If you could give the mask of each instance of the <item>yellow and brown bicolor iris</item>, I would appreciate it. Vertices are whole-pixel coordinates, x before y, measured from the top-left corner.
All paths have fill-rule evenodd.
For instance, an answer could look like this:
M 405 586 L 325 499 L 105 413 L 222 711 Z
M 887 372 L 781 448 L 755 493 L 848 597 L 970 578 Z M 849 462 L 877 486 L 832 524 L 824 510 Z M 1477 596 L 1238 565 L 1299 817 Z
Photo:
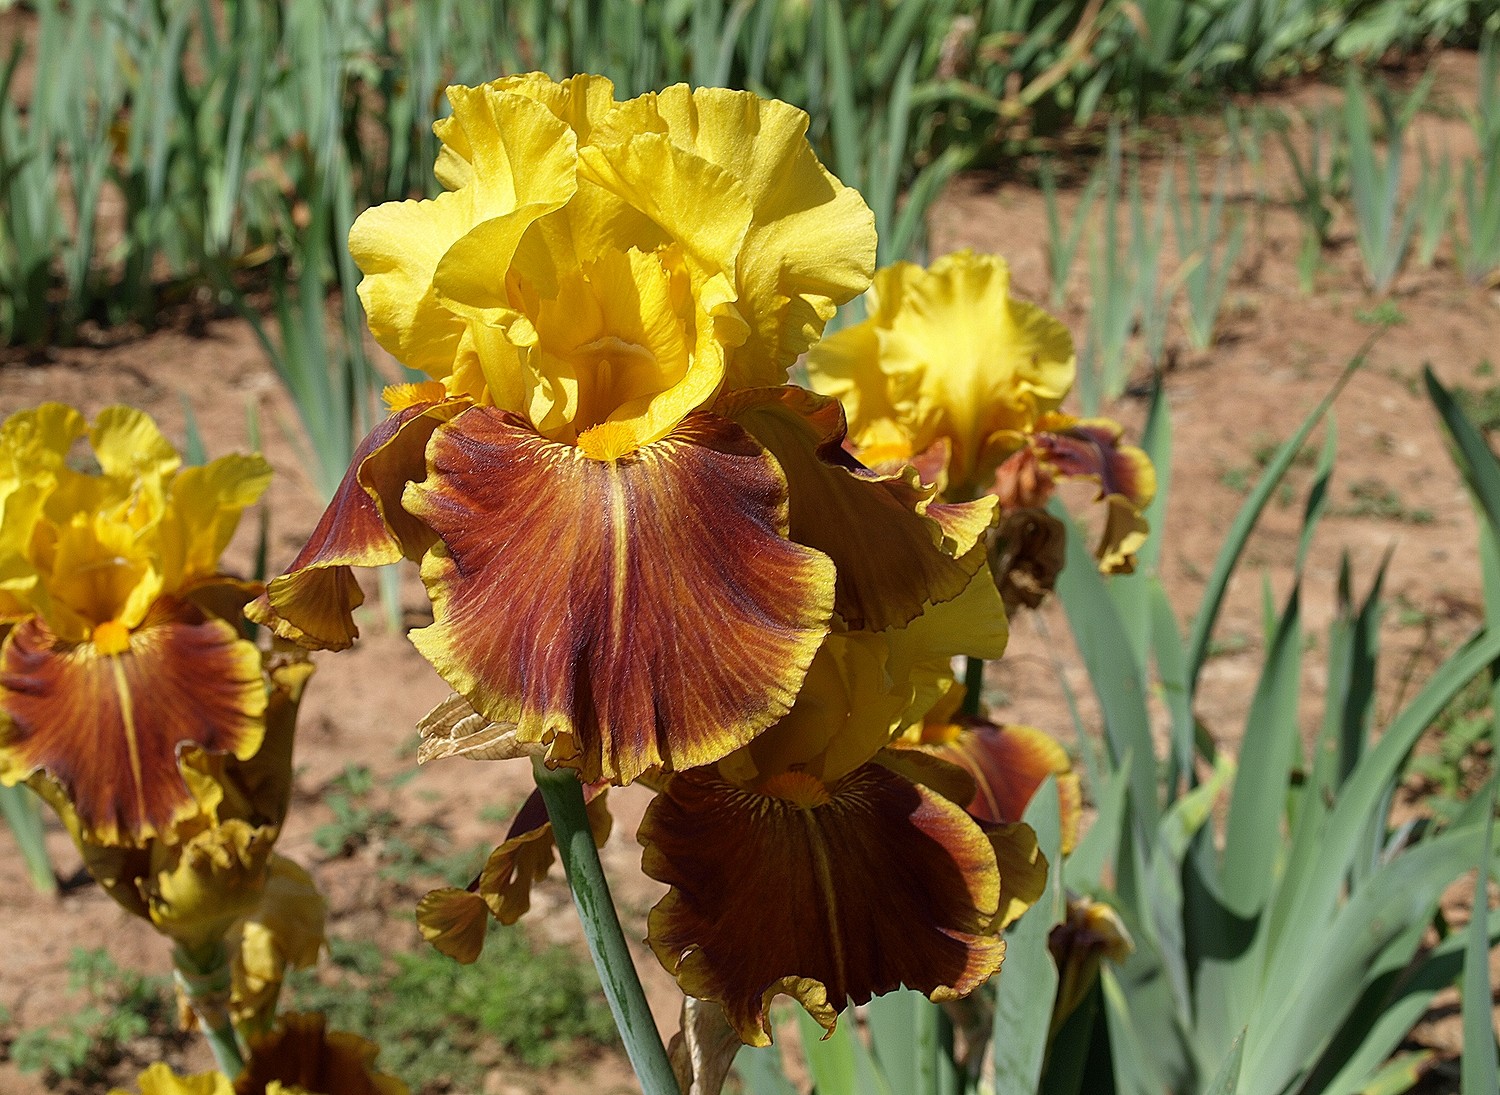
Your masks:
M 620 103 L 605 79 L 526 76 L 448 90 L 453 115 L 439 124 L 438 199 L 381 206 L 362 215 L 350 237 L 374 336 L 429 381 L 389 392 L 391 414 L 366 440 L 314 537 L 250 613 L 285 637 L 317 648 L 349 645 L 359 596 L 350 567 L 419 560 L 435 621 L 412 636 L 469 713 L 433 721 L 442 754 L 490 758 L 536 753 L 598 787 L 642 780 L 660 792 L 642 831 L 647 869 L 673 888 L 652 916 L 651 945 L 690 993 L 721 1002 L 744 1039 L 765 1041 L 764 1000 L 790 991 L 828 1025 L 843 1006 L 905 982 L 939 996 L 970 991 L 1000 964 L 999 930 L 1039 889 L 1040 865 L 1023 829 L 989 832 L 964 812 L 973 784 L 952 765 L 886 749 L 908 716 L 932 705 L 952 654 L 998 655 L 1005 613 L 983 562 L 995 499 L 945 503 L 915 467 L 869 468 L 848 453 L 844 413 L 835 400 L 787 385 L 789 367 L 818 337 L 837 306 L 869 286 L 876 242 L 869 208 L 821 166 L 806 139 L 806 114 L 744 92 L 676 87 Z M 450 954 L 476 954 L 487 914 L 513 919 L 551 859 L 550 826 L 524 815 L 470 891 L 440 891 L 423 903 L 423 930 Z
M 89 425 L 75 409 L 52 403 L 13 415 L 0 426 L 0 739 L 0 780 L 12 784 L 26 779 L 55 786 L 91 843 L 136 847 L 191 820 L 200 810 L 179 761 L 190 753 L 249 759 L 260 749 L 268 700 L 260 650 L 240 634 L 239 611 L 257 588 L 218 573 L 218 561 L 243 511 L 266 487 L 271 471 L 260 456 L 227 456 L 201 467 L 186 467 L 146 415 L 126 407 L 111 407 Z M 69 461 L 85 435 L 98 472 L 76 470 Z
M 1128 570 L 1147 533 L 1142 513 L 1155 493 L 1155 473 L 1144 451 L 1121 443 L 1121 427 L 1107 419 L 1080 420 L 1058 412 L 1076 377 L 1076 359 L 1068 329 L 1040 308 L 1009 295 L 1009 269 L 1000 257 L 963 251 L 942 257 L 926 269 L 902 261 L 875 273 L 868 318 L 813 346 L 808 357 L 812 387 L 841 401 L 848 414 L 853 452 L 872 467 L 912 463 L 949 498 L 997 495 L 1002 505 L 1001 539 L 1029 538 L 1032 551 L 1049 552 L 1053 541 L 1026 527 L 1046 518 L 1036 514 L 1060 480 L 1093 480 L 1108 510 L 1096 555 L 1105 572 Z M 1060 565 L 1021 558 L 1011 563 L 1032 568 L 1045 583 Z M 1020 590 L 1011 603 L 1034 602 Z
M 583 75 L 558 84 L 535 74 L 448 92 L 453 116 L 438 124 L 440 197 L 381 206 L 362 215 L 350 236 L 373 334 L 398 357 L 433 379 L 391 393 L 392 415 L 369 436 L 314 538 L 251 613 L 286 637 L 314 646 L 341 648 L 354 639 L 352 566 L 419 559 L 435 622 L 412 636 L 419 649 L 473 706 L 588 782 L 629 783 L 650 770 L 677 771 L 710 764 L 752 740 L 790 709 L 815 654 L 833 626 L 891 626 L 912 619 L 927 602 L 954 596 L 983 561 L 972 549 L 993 519 L 993 501 L 943 505 L 909 473 L 873 475 L 842 452 L 844 425 L 837 403 L 785 385 L 789 368 L 840 304 L 869 284 L 875 241 L 870 210 L 821 166 L 806 141 L 804 113 L 742 92 L 680 87 L 618 103 L 607 80 Z
M 285 965 L 309 963 L 321 941 L 323 905 L 304 873 L 272 851 L 288 807 L 295 714 L 311 667 L 304 652 L 288 647 L 265 652 L 243 636 L 242 609 L 260 588 L 219 573 L 219 561 L 241 514 L 265 490 L 271 471 L 262 457 L 235 455 L 187 468 L 147 415 L 126 407 L 107 408 L 90 424 L 73 408 L 51 403 L 10 416 L 0 427 L 0 777 L 10 784 L 25 780 L 55 809 L 94 877 L 115 900 L 172 939 L 191 966 L 214 964 L 231 942 L 244 990 L 223 986 L 244 1018 L 269 1016 Z M 314 943 L 288 948 L 288 931 Z M 244 935 L 256 942 L 242 955 L 238 943 Z
M 967 812 L 976 787 L 966 771 L 941 759 L 891 745 L 951 679 L 948 661 L 957 649 L 997 658 L 1007 635 L 998 593 L 987 571 L 981 571 L 958 598 L 930 608 L 902 628 L 839 633 L 823 644 L 792 710 L 760 738 L 711 767 L 673 775 L 648 809 L 639 832 L 645 872 L 672 887 L 650 914 L 648 943 L 690 996 L 718 1002 L 741 1040 L 762 1046 L 770 1041 L 769 1002 L 778 993 L 790 994 L 829 1030 L 844 1006 L 905 985 L 944 1001 L 968 994 L 998 969 L 1005 950 L 1000 931 L 1039 897 L 1047 872 L 1032 831 L 1024 825 L 984 823 Z

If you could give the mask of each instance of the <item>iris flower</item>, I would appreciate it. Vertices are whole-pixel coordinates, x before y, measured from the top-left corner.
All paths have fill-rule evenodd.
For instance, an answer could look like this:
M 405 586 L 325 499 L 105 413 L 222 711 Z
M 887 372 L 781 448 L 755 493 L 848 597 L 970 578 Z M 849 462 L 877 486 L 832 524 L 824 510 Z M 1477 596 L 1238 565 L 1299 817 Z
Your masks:
M 822 168 L 806 139 L 807 115 L 750 93 L 679 86 L 620 103 L 607 79 L 583 75 L 558 83 L 536 74 L 447 91 L 453 115 L 437 124 L 439 197 L 377 206 L 356 221 L 349 245 L 365 277 L 359 288 L 377 341 L 430 380 L 390 391 L 390 416 L 371 433 L 309 543 L 251 612 L 283 636 L 316 648 L 346 647 L 357 634 L 351 613 L 361 597 L 350 568 L 419 559 L 435 620 L 412 638 L 442 676 L 482 714 L 590 783 L 626 784 L 648 773 L 703 767 L 748 744 L 789 711 L 831 629 L 897 627 L 963 589 L 984 558 L 971 550 L 994 519 L 994 501 L 942 505 L 910 468 L 876 475 L 843 452 L 844 420 L 837 403 L 786 385 L 789 365 L 817 338 L 836 307 L 869 285 L 876 238 L 865 202 Z
M 1000 966 L 1002 928 L 1039 895 L 1046 870 L 1024 825 L 983 826 L 966 813 L 974 781 L 956 766 L 888 745 L 944 692 L 954 654 L 998 657 L 1006 636 L 1006 614 L 984 559 L 999 504 L 990 497 L 945 504 L 915 466 L 869 467 L 851 455 L 838 401 L 787 384 L 789 366 L 816 341 L 835 308 L 869 286 L 876 240 L 869 208 L 817 162 L 802 111 L 748 93 L 678 86 L 621 103 L 603 78 L 528 76 L 448 90 L 453 115 L 438 124 L 440 197 L 377 207 L 356 221 L 349 244 L 366 277 L 359 288 L 377 341 L 430 379 L 388 391 L 390 414 L 368 438 L 310 541 L 250 614 L 310 648 L 348 646 L 360 597 L 351 568 L 418 559 L 435 618 L 413 641 L 456 692 L 423 723 L 423 758 L 537 756 L 588 784 L 596 839 L 607 831 L 603 787 L 640 780 L 658 793 L 640 830 L 645 870 L 671 887 L 651 916 L 650 946 L 688 994 L 720 1003 L 743 1040 L 767 1041 L 766 1001 L 789 992 L 827 1027 L 844 1006 L 907 983 L 941 999 L 972 991 Z M 473 886 L 429 894 L 418 914 L 426 937 L 466 961 L 477 955 L 488 915 L 511 922 L 552 860 L 551 830 L 534 804 L 524 810 Z
M 219 572 L 219 561 L 243 510 L 262 494 L 271 471 L 260 456 L 231 456 L 188 469 L 148 417 L 124 406 L 103 410 L 91 426 L 72 408 L 50 402 L 0 423 L 0 780 L 27 781 L 55 809 L 92 875 L 112 898 L 174 941 L 174 962 L 191 1008 L 212 1030 L 228 1024 L 231 1013 L 250 1030 L 267 1026 L 286 967 L 313 962 L 322 940 L 324 905 L 305 873 L 273 852 L 290 799 L 292 743 L 300 696 L 312 669 L 305 653 L 284 643 L 263 650 L 242 636 L 244 606 L 260 589 Z
M 72 811 L 80 840 L 99 846 L 140 847 L 201 815 L 200 804 L 179 761 L 227 755 L 245 761 L 257 752 L 264 734 L 268 698 L 261 652 L 240 633 L 240 609 L 257 588 L 219 573 L 218 561 L 242 513 L 266 488 L 271 470 L 260 456 L 229 455 L 201 467 L 182 468 L 180 458 L 146 415 L 126 407 L 104 409 L 90 427 L 74 409 L 51 403 L 13 415 L 0 426 L 0 726 L 0 779 L 10 785 L 29 778 Z M 75 444 L 86 436 L 98 470 L 77 471 L 72 462 Z
M 778 993 L 790 994 L 830 1031 L 843 1008 L 905 985 L 944 1001 L 967 995 L 997 971 L 1004 953 L 1001 931 L 1040 896 L 1047 872 L 1034 835 L 1024 824 L 985 824 L 966 812 L 976 787 L 964 769 L 914 750 L 887 748 L 946 688 L 952 654 L 998 657 L 1006 641 L 1005 617 L 992 578 L 983 570 L 958 599 L 936 605 L 902 628 L 841 633 L 824 644 L 791 711 L 756 741 L 712 766 L 672 776 L 648 809 L 639 831 L 645 872 L 672 887 L 650 914 L 648 942 L 687 995 L 720 1003 L 732 1028 L 747 1045 L 770 1042 L 769 1002 Z
M 1142 450 L 1121 444 L 1121 427 L 1107 419 L 1078 419 L 1058 411 L 1077 374 L 1073 343 L 1065 327 L 1040 308 L 1009 295 L 1009 269 L 1000 257 L 961 251 L 941 258 L 927 269 L 902 261 L 875 273 L 868 319 L 819 342 L 808 354 L 813 389 L 838 398 L 847 410 L 853 452 L 875 469 L 912 462 L 951 499 L 996 495 L 1003 509 L 1001 539 L 1035 538 L 1036 514 L 1060 480 L 1093 480 L 1107 511 L 1097 554 L 1104 571 L 1128 570 L 1147 530 L 1141 514 L 1155 493 L 1154 471 Z M 1046 563 L 1032 567 L 1046 578 Z M 1014 600 L 1031 602 L 1022 590 Z

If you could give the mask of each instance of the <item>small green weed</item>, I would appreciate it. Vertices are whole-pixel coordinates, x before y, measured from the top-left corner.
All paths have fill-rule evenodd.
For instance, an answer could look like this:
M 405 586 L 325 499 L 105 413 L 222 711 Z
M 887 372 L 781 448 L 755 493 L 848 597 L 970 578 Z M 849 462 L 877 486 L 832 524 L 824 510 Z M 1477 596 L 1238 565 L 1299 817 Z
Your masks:
M 1398 592 L 1392 601 L 1396 611 L 1396 625 L 1401 628 L 1430 628 L 1434 622 L 1435 618 L 1432 612 L 1419 606 L 1403 593 Z
M 1451 820 L 1475 787 L 1484 783 L 1493 764 L 1492 747 L 1489 737 L 1492 717 L 1488 705 L 1491 682 L 1482 674 L 1456 696 L 1434 722 L 1429 734 L 1435 748 L 1414 754 L 1408 764 L 1406 773 L 1409 780 L 1416 780 L 1418 792 L 1439 821 Z
M 387 956 L 376 942 L 331 939 L 332 975 L 294 974 L 291 984 L 291 1007 L 325 1011 L 332 1027 L 361 1034 L 382 1046 L 381 1067 L 409 1082 L 414 1092 L 434 1092 L 477 1085 L 487 1067 L 507 1057 L 534 1068 L 548 1067 L 579 1053 L 615 1043 L 614 1027 L 596 977 L 587 961 L 565 946 L 534 944 L 520 928 L 493 927 L 482 955 L 474 965 L 463 966 L 430 949 Z
M 1454 396 L 1459 406 L 1465 414 L 1480 431 L 1489 432 L 1500 429 L 1500 384 L 1493 384 L 1484 388 L 1455 387 Z
M 1239 494 L 1248 494 L 1254 482 L 1254 472 L 1247 466 L 1233 466 L 1220 471 L 1219 480 L 1222 485 Z
M 20 1032 L 9 1046 L 10 1058 L 22 1072 L 42 1073 L 51 1079 L 103 1084 L 110 1068 L 121 1056 L 121 1047 L 152 1032 L 175 1033 L 170 982 L 164 977 L 149 976 L 120 968 L 105 950 L 74 948 L 68 963 L 71 990 L 87 992 L 90 1002 L 81 1011 L 39 1028 Z
M 374 775 L 366 765 L 348 764 L 343 773 L 331 780 L 322 800 L 334 814 L 333 820 L 317 827 L 312 838 L 320 851 L 330 858 L 351 855 L 356 849 L 394 833 L 400 821 L 391 810 L 374 806 L 370 801 L 376 786 Z
M 1353 314 L 1357 322 L 1365 325 L 1386 328 L 1406 324 L 1406 316 L 1392 300 L 1384 300 L 1371 307 L 1356 309 Z
M 1264 470 L 1275 456 L 1281 442 L 1265 434 L 1257 434 L 1252 452 L 1252 458 L 1258 472 Z M 1311 468 L 1317 463 L 1318 453 L 1316 446 L 1309 444 L 1304 444 L 1293 457 L 1292 466 L 1296 468 Z
M 1372 517 L 1419 525 L 1432 523 L 1435 518 L 1431 511 L 1423 508 L 1409 508 L 1395 490 L 1375 479 L 1362 479 L 1350 485 L 1350 505 L 1331 510 L 1334 515 L 1348 517 Z
M 1231 656 L 1247 651 L 1251 646 L 1251 639 L 1248 634 L 1238 631 L 1231 631 L 1221 636 L 1217 636 L 1210 639 L 1206 651 L 1206 657 L 1213 658 Z

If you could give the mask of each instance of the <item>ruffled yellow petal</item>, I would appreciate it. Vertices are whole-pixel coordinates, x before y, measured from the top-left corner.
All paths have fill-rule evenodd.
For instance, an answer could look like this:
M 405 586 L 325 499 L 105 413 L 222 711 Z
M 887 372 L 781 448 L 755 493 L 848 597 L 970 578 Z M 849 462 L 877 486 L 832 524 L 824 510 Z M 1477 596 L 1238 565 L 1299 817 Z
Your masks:
M 475 327 L 473 344 L 495 406 L 524 416 L 540 434 L 569 444 L 606 422 L 629 438 L 628 449 L 658 441 L 692 411 L 713 400 L 724 378 L 726 342 L 736 335 L 718 320 L 732 308 L 732 292 L 722 275 L 706 280 L 690 270 L 679 247 L 671 245 L 652 252 L 610 250 L 568 268 L 548 271 L 549 289 L 530 300 L 529 264 L 518 260 L 516 268 L 526 311 L 496 312 L 490 324 Z M 488 252 L 476 252 L 476 277 L 490 277 Z M 444 280 L 449 272 L 446 263 L 439 282 L 445 293 L 467 291 Z
M 733 274 L 753 213 L 748 196 L 732 173 L 676 145 L 667 135 L 630 131 L 619 143 L 587 146 L 579 151 L 580 166 L 587 178 L 651 220 L 694 259 L 707 274 Z
M 486 87 L 451 89 L 456 112 L 445 132 L 457 142 L 460 131 L 469 169 L 462 188 L 428 201 L 391 203 L 369 209 L 357 219 L 350 234 L 350 251 L 366 276 L 358 289 L 377 341 L 410 366 L 441 380 L 452 372 L 465 321 L 440 304 L 433 286 L 440 265 L 446 262 L 462 267 L 473 258 L 448 254 L 469 233 L 483 228 L 484 246 L 489 249 L 490 292 L 504 296 L 504 272 L 522 235 L 533 222 L 567 203 L 576 189 L 577 144 L 573 133 L 543 105 L 521 95 L 506 95 Z
M 222 457 L 203 466 L 184 469 L 170 483 L 170 509 L 160 527 L 159 538 L 163 584 L 169 591 L 178 589 L 191 580 L 216 573 L 219 558 L 233 537 L 243 510 L 257 502 L 268 486 L 273 472 L 262 456 L 236 454 Z
M 615 108 L 614 87 L 606 77 L 581 74 L 556 82 L 542 73 L 534 72 L 503 78 L 479 88 L 453 87 L 447 93 L 454 110 L 453 116 L 434 123 L 434 131 L 442 143 L 435 171 L 440 182 L 450 190 L 458 189 L 475 180 L 475 156 L 469 130 L 478 126 L 464 125 L 470 102 L 482 94 L 504 94 L 524 97 L 540 103 L 573 132 L 579 145 L 589 144 L 593 128 Z
M 148 415 L 134 408 L 118 405 L 109 407 L 100 412 L 90 430 L 90 442 L 104 475 L 129 479 L 150 476 L 161 477 L 177 469 L 181 463 L 179 455 Z
M 1075 360 L 1068 329 L 1040 309 L 1009 296 L 1009 270 L 1001 258 L 962 251 L 937 260 L 928 271 L 903 262 L 876 273 L 874 288 L 878 301 L 871 319 L 828 338 L 810 351 L 809 369 L 814 389 L 846 401 L 856 446 L 884 420 L 893 421 L 910 436 L 912 452 L 922 451 L 942 436 L 952 442 L 951 481 L 960 498 L 981 491 L 1004 451 L 996 451 L 992 436 L 1026 427 L 1057 407 L 1074 380 Z
M 951 660 L 961 653 L 989 659 L 1002 654 L 1007 636 L 1004 612 L 988 572 L 981 567 L 960 597 L 929 608 L 908 625 L 879 632 L 843 632 L 831 634 L 820 647 L 791 711 L 747 746 L 722 760 L 717 768 L 723 776 L 752 789 L 789 771 L 805 773 L 830 784 L 871 759 L 907 726 L 921 718 L 952 680 Z
M 844 186 L 819 163 L 806 137 L 809 116 L 795 107 L 746 92 L 677 85 L 626 104 L 610 119 L 614 129 L 662 129 L 673 144 L 732 175 L 749 204 L 750 216 L 736 269 L 740 311 L 751 324 L 751 334 L 730 363 L 730 388 L 782 384 L 788 367 L 818 338 L 837 307 L 866 289 L 874 269 L 875 242 L 873 215 L 857 192 Z
M 36 598 L 40 612 L 58 636 L 74 641 L 87 640 L 98 626 L 111 622 L 126 629 L 137 627 L 165 588 L 160 556 L 150 550 L 151 545 L 115 513 L 77 513 L 52 531 L 55 538 L 42 559 L 44 588 Z
M 57 403 L 46 403 L 36 408 L 16 413 L 0 423 L 0 624 L 22 618 L 45 605 L 45 589 L 40 583 L 35 551 L 38 528 L 45 504 L 54 490 L 71 446 L 88 430 L 84 417 L 71 407 Z
M 274 1019 L 276 1003 L 287 969 L 305 969 L 316 963 L 323 942 L 327 906 L 310 875 L 290 859 L 274 854 L 270 857 L 265 884 L 254 908 L 234 929 L 239 938 L 232 954 L 231 1015 L 240 1029 L 268 1029 Z
M 152 843 L 152 870 L 146 895 L 148 914 L 155 927 L 191 952 L 218 945 L 234 922 L 255 910 L 267 881 L 269 859 L 277 831 L 270 827 L 256 827 L 236 818 L 203 829 L 181 845 L 158 841 Z

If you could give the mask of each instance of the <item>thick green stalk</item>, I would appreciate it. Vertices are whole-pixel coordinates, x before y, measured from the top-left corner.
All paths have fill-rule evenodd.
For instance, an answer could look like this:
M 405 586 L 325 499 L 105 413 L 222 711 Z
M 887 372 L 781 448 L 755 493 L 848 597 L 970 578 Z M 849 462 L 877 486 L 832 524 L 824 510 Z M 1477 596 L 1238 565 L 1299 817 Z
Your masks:
M 244 1060 L 229 1014 L 231 975 L 227 952 L 221 942 L 206 952 L 196 954 L 180 944 L 172 949 L 175 977 L 195 1015 L 221 1072 L 232 1080 L 236 1079 L 244 1069 Z
M 596 968 L 630 1060 L 641 1083 L 644 1095 L 680 1095 L 669 1058 L 653 1019 L 620 925 L 587 817 L 582 787 L 571 770 L 547 770 L 538 760 L 534 764 L 536 782 L 552 822 L 555 839 Z
M 962 706 L 962 714 L 977 718 L 981 711 L 984 676 L 984 659 L 967 656 L 964 678 L 965 693 Z

